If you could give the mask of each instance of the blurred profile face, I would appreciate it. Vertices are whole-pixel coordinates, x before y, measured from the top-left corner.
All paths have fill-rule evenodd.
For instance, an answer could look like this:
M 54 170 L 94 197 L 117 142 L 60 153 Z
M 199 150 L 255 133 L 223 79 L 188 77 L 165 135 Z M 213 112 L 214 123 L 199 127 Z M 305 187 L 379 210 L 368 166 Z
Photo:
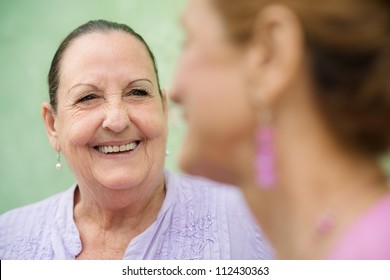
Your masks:
M 84 35 L 74 40 L 64 54 L 60 68 L 60 80 L 58 92 L 58 107 L 55 116 L 54 128 L 57 134 L 56 141 L 51 143 L 64 154 L 70 167 L 75 174 L 79 182 L 84 182 L 92 186 L 103 186 L 109 189 L 119 190 L 128 188 L 156 178 L 161 178 L 164 162 L 167 131 L 167 120 L 165 102 L 159 94 L 157 80 L 151 60 L 145 47 L 135 38 L 124 32 L 113 31 L 105 33 L 97 32 Z
M 243 51 L 232 45 L 227 39 L 222 20 L 214 9 L 209 0 L 191 0 L 183 16 L 183 23 L 186 35 L 186 40 L 178 66 L 172 91 L 170 96 L 172 100 L 182 105 L 184 113 L 188 126 L 188 132 L 184 141 L 180 161 L 181 168 L 190 173 L 198 175 L 203 175 L 221 181 L 233 183 L 236 164 L 244 145 L 252 136 L 255 123 L 254 110 L 245 94 L 251 89 L 246 76 L 246 66 Z

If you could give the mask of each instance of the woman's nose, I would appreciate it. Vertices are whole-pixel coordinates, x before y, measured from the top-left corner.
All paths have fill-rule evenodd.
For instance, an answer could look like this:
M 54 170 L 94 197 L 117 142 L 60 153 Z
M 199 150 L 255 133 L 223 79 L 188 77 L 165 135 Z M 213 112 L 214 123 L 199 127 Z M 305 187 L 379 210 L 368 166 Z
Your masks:
M 180 95 L 179 90 L 174 84 L 173 86 L 169 92 L 169 99 L 170 99 L 174 102 L 178 104 L 181 104 L 182 100 Z
M 105 118 L 102 125 L 103 128 L 106 129 L 110 130 L 116 133 L 120 133 L 121 132 L 128 126 L 130 122 L 128 114 L 127 108 L 124 104 L 120 103 L 118 104 L 111 104 L 106 106 L 105 111 Z
M 178 104 L 181 104 L 181 98 L 179 92 L 179 90 L 176 84 L 176 81 L 175 81 L 172 86 L 170 91 L 169 92 L 169 98 L 174 102 Z
M 183 102 L 183 94 L 182 90 L 183 76 L 184 75 L 182 71 L 181 70 L 181 66 L 179 65 L 176 70 L 171 88 L 169 92 L 169 98 L 174 102 L 178 104 L 182 104 Z

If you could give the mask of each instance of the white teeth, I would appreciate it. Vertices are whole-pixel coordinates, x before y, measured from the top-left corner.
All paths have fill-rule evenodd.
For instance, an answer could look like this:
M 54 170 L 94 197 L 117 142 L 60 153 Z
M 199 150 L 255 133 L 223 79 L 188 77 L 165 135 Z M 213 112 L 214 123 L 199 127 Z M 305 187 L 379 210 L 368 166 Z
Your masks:
M 133 150 L 137 147 L 138 143 L 137 142 L 133 142 L 129 144 L 128 143 L 128 148 L 129 150 Z
M 98 149 L 101 152 L 107 154 L 107 153 L 111 153 L 124 152 L 134 150 L 137 146 L 138 145 L 137 142 L 132 142 L 125 145 L 117 146 L 98 146 L 97 150 Z

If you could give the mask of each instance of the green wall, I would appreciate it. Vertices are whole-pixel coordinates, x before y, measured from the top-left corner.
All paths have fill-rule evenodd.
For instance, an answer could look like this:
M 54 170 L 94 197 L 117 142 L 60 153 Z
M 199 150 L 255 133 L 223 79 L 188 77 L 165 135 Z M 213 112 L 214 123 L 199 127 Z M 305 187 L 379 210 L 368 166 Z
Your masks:
M 41 103 L 48 99 L 46 77 L 52 57 L 62 39 L 73 29 L 91 19 L 105 19 L 128 24 L 141 34 L 150 45 L 156 56 L 159 69 L 162 87 L 169 88 L 180 47 L 181 35 L 179 24 L 180 12 L 185 4 L 184 0 L 109 0 L 101 1 L 62 0 L 15 0 L 11 1 L 1 0 L 0 5 L 0 130 L 0 213 L 42 199 L 67 188 L 75 181 L 67 166 L 58 172 L 55 168 L 56 156 L 47 139 L 41 117 Z M 167 160 L 167 169 L 177 170 L 176 161 L 180 141 L 184 126 L 176 109 L 170 103 L 170 135 L 168 141 L 168 147 L 171 153 Z

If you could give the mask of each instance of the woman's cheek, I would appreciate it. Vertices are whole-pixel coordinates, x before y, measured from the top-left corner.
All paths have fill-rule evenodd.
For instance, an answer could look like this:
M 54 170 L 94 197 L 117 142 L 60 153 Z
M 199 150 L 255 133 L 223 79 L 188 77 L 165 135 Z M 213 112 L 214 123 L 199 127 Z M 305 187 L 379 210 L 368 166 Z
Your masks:
M 87 145 L 93 140 L 97 130 L 101 123 L 101 118 L 99 115 L 98 111 L 76 111 L 65 115 L 64 127 L 63 132 L 63 138 L 65 142 L 68 145 L 76 147 L 81 147 Z
M 165 137 L 167 133 L 167 124 L 166 119 L 163 113 L 161 108 L 155 108 L 151 109 L 147 109 L 137 110 L 138 111 L 133 110 L 133 116 L 131 120 L 140 131 L 143 135 L 142 136 L 149 140 L 160 137 Z

